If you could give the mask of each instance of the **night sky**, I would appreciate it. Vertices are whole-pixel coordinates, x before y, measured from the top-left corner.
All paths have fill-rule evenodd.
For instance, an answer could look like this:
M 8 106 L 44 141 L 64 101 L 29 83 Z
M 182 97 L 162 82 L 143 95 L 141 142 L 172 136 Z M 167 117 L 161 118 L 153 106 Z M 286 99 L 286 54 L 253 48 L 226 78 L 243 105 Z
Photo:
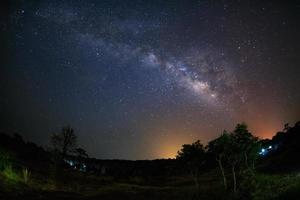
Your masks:
M 26 139 L 44 146 L 49 145 L 49 136 L 66 125 L 71 125 L 78 137 L 79 143 L 93 157 L 115 159 L 148 159 L 173 157 L 182 144 L 200 139 L 204 144 L 219 135 L 224 129 L 232 130 L 235 124 L 243 121 L 247 123 L 253 134 L 262 138 L 271 137 L 287 122 L 293 123 L 300 119 L 300 41 L 299 37 L 300 1 L 263 1 L 259 0 L 243 1 L 135 1 L 131 0 L 83 1 L 1 1 L 0 29 L 1 33 L 0 97 L 0 131 L 9 133 L 18 132 Z

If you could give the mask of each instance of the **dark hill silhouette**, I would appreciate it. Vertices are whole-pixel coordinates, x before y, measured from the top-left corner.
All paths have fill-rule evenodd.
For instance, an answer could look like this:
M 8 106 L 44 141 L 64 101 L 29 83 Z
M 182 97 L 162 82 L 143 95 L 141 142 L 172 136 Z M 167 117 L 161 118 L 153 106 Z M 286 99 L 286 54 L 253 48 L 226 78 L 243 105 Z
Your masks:
M 252 195 L 260 196 L 264 195 L 272 196 L 275 188 L 286 188 L 275 192 L 277 196 L 282 195 L 284 200 L 287 195 L 299 197 L 299 189 L 300 183 L 298 177 L 289 173 L 300 169 L 300 161 L 298 157 L 300 137 L 300 121 L 293 126 L 287 125 L 270 140 L 259 140 L 251 135 L 244 124 L 238 124 L 235 130 L 230 133 L 225 132 L 218 138 L 211 141 L 205 149 L 200 142 L 185 144 L 176 159 L 138 160 L 105 160 L 90 158 L 83 149 L 77 149 L 77 153 L 71 151 L 63 157 L 58 155 L 63 152 L 48 151 L 33 143 L 26 141 L 18 134 L 8 135 L 0 132 L 0 199 L 9 199 L 5 197 L 25 197 L 24 194 L 32 195 L 33 199 L 40 199 L 40 195 L 48 199 L 62 199 L 80 197 L 76 194 L 89 196 L 93 192 L 103 199 L 107 194 L 110 200 L 117 193 L 116 199 L 122 199 L 126 193 L 129 199 L 136 194 L 147 196 L 151 194 L 161 197 L 162 195 L 171 196 L 167 199 L 194 199 L 194 197 L 204 197 L 200 199 L 219 199 L 225 195 L 229 199 L 233 196 L 251 200 Z M 252 163 L 258 157 L 257 169 Z M 185 197 L 172 198 L 180 194 Z M 54 162 L 56 157 L 62 162 Z M 266 153 L 259 154 L 264 148 Z M 268 174 L 263 172 L 274 172 L 274 174 Z M 77 167 L 85 165 L 84 169 Z M 198 168 L 189 168 L 192 166 L 198 166 Z M 197 173 L 193 176 L 195 169 Z M 186 195 L 193 195 L 189 198 Z M 277 172 L 287 172 L 283 174 Z M 215 194 L 217 198 L 213 198 Z
M 266 145 L 272 145 L 274 149 L 271 153 L 264 158 L 264 165 L 263 169 L 267 171 L 276 172 L 282 171 L 283 172 L 287 172 L 296 171 L 300 169 L 300 161 L 299 157 L 300 147 L 300 120 L 293 126 L 288 125 L 290 124 L 285 124 L 284 129 L 276 134 L 271 140 L 266 141 Z
M 167 175 L 171 173 L 176 174 L 183 173 L 177 165 L 177 161 L 173 159 L 139 160 L 135 161 L 129 160 L 107 159 L 83 158 L 86 168 L 86 173 L 92 173 L 96 175 L 108 175 L 116 177 L 125 178 L 131 176 L 158 176 Z M 22 168 L 26 167 L 30 170 L 39 171 L 43 173 L 43 174 L 47 174 L 49 169 L 53 163 L 53 153 L 46 151 L 43 147 L 39 146 L 32 142 L 27 142 L 18 134 L 13 134 L 13 136 L 4 133 L 0 133 L 0 154 L 7 154 L 8 159 L 11 164 L 16 168 Z M 78 159 L 76 155 L 68 155 L 68 160 L 74 162 Z M 65 167 L 70 169 L 73 167 L 65 163 Z
M 4 133 L 0 133 L 0 152 L 3 156 L 3 154 L 7 154 L 7 159 L 9 159 L 12 164 L 16 167 L 26 167 L 30 169 L 32 168 L 37 169 L 43 169 L 50 164 L 50 153 L 46 151 L 40 146 L 39 146 L 32 142 L 26 142 L 22 137 L 22 136 L 17 133 L 14 133 L 13 136 L 8 135 Z

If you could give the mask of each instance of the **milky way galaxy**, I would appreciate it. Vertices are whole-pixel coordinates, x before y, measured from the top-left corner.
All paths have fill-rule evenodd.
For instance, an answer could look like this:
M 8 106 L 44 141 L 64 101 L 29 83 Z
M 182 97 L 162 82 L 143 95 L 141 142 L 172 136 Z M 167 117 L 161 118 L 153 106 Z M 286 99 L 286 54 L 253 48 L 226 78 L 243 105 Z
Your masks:
M 271 1 L 142 1 L 109 0 L 99 1 L 52 1 L 3 1 L 1 8 L 0 28 L 1 32 L 1 53 L 3 57 L 0 70 L 0 108 L 1 118 L 0 131 L 10 133 L 19 132 L 24 138 L 45 146 L 49 145 L 49 136 L 66 124 L 74 128 L 80 143 L 92 157 L 103 158 L 136 159 L 147 159 L 173 157 L 182 144 L 200 139 L 204 144 L 220 134 L 224 129 L 232 130 L 235 124 L 243 121 L 247 123 L 252 133 L 262 138 L 270 137 L 280 130 L 285 122 L 292 123 L 300 119 L 300 103 L 299 78 L 300 70 L 298 28 L 300 3 L 286 1 L 279 3 Z

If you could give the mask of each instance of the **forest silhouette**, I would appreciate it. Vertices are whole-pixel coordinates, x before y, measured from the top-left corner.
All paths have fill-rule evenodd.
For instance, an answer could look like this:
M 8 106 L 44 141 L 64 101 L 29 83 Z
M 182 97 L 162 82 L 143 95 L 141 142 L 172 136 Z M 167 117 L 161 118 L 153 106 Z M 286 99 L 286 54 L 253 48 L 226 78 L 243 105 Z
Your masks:
M 0 187 L 1 197 L 16 199 L 68 199 L 78 198 L 129 199 L 253 199 L 295 199 L 299 196 L 300 181 L 298 171 L 300 167 L 300 161 L 298 157 L 300 137 L 300 121 L 293 125 L 285 124 L 283 130 L 274 135 L 272 139 L 260 139 L 249 132 L 247 125 L 243 123 L 237 124 L 233 131 L 223 131 L 220 136 L 203 145 L 199 139 L 191 144 L 183 144 L 175 159 L 139 160 L 135 161 L 125 160 L 103 160 L 89 157 L 87 152 L 80 145 L 76 133 L 72 127 L 66 126 L 49 138 L 50 146 L 46 149 L 31 142 L 25 141 L 20 134 L 0 134 L 0 174 L 1 182 Z

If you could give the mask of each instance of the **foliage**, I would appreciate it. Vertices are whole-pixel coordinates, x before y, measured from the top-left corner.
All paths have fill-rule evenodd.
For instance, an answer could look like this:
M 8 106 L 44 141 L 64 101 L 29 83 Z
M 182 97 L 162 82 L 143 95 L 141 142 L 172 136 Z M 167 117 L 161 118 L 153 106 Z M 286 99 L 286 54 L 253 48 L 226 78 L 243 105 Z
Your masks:
M 208 144 L 206 148 L 208 149 L 208 154 L 212 154 L 215 158 L 218 163 L 219 168 L 221 172 L 223 180 L 224 189 L 227 190 L 227 179 L 225 173 L 225 166 L 228 153 L 229 155 L 229 150 L 230 136 L 227 132 L 227 131 L 224 130 L 221 136 L 210 142 Z
M 261 142 L 249 132 L 246 124 L 237 124 L 232 132 L 224 132 L 216 139 L 208 143 L 205 150 L 200 141 L 183 145 L 177 156 L 177 159 L 145 161 L 99 160 L 89 158 L 85 150 L 72 145 L 66 152 L 74 154 L 68 158 L 83 160 L 88 167 L 95 165 L 95 171 L 90 167 L 87 173 L 60 167 L 61 174 L 57 173 L 60 179 L 49 179 L 49 174 L 44 174 L 36 164 L 31 162 L 36 156 L 23 156 L 40 149 L 35 145 L 29 145 L 19 135 L 12 138 L 0 139 L 0 145 L 4 150 L 0 150 L 0 164 L 2 168 L 0 175 L 0 198 L 3 187 L 13 186 L 9 193 L 20 191 L 18 195 L 23 195 L 26 188 L 30 188 L 28 194 L 34 195 L 38 198 L 51 199 L 61 198 L 60 194 L 69 199 L 73 198 L 122 199 L 131 199 L 136 197 L 140 199 L 249 199 L 259 200 L 266 199 L 299 199 L 300 193 L 300 176 L 295 174 L 283 175 L 267 175 L 255 171 L 255 166 Z M 286 125 L 284 130 L 267 143 L 279 143 L 279 148 L 267 157 L 262 157 L 263 163 L 267 159 L 272 158 L 270 163 L 274 164 L 276 160 L 285 167 L 290 165 L 295 166 L 294 162 L 299 162 L 298 156 L 300 123 L 296 123 L 295 126 Z M 216 163 L 223 172 L 222 176 L 228 186 L 227 190 L 223 190 L 216 167 Z M 96 166 L 107 166 L 107 174 L 99 176 Z M 208 159 L 212 159 L 215 163 L 210 172 L 204 170 Z M 192 176 L 175 172 L 184 166 Z M 56 151 L 60 159 L 63 151 L 62 146 L 57 146 Z M 235 194 L 228 190 L 234 188 L 234 173 L 236 183 Z M 18 149 L 16 157 L 9 153 L 13 149 Z M 48 156 L 47 152 L 33 155 Z M 196 185 L 196 190 L 193 184 L 193 180 Z M 60 133 L 56 135 L 64 135 Z
M 75 155 L 79 158 L 88 158 L 88 154 L 87 154 L 86 150 L 85 150 L 82 148 L 76 148 L 74 152 L 75 152 Z
M 253 192 L 251 197 L 256 200 L 271 199 L 293 199 L 284 196 L 288 194 L 288 192 L 291 196 L 293 192 L 298 194 L 299 195 L 300 187 L 300 181 L 299 177 L 296 176 L 291 174 L 292 175 L 275 175 L 257 174 L 255 177 L 255 189 Z M 294 199 L 296 199 L 295 196 Z
M 226 165 L 230 167 L 230 172 L 227 172 L 232 174 L 233 184 L 233 190 L 236 194 L 238 185 L 238 179 L 242 177 L 243 175 L 254 172 L 255 161 L 256 161 L 258 157 L 259 147 L 260 147 L 258 138 L 254 137 L 248 130 L 247 126 L 245 123 L 237 124 L 233 132 L 229 134 L 225 130 L 221 136 L 212 141 L 207 145 L 208 153 L 212 154 L 215 158 L 218 163 L 220 170 L 222 174 L 223 182 L 226 191 L 227 188 L 227 178 L 225 174 Z
M 178 152 L 176 158 L 185 162 L 198 162 L 202 160 L 204 156 L 205 151 L 203 146 L 200 141 L 201 140 L 197 140 L 197 141 L 191 144 L 186 144 L 182 145 L 182 149 L 179 151 Z
M 19 176 L 16 172 L 12 167 L 11 165 L 7 165 L 2 172 L 3 175 L 9 180 L 15 182 L 20 181 L 20 177 Z
M 11 159 L 11 156 L 7 151 L 0 149 L 0 171 L 4 170 L 10 163 Z
M 242 124 L 238 124 L 232 134 L 232 139 L 234 144 L 235 150 L 237 150 L 236 154 L 238 161 L 240 161 L 244 168 L 248 169 L 250 168 L 254 169 L 254 164 L 258 157 L 258 153 L 260 148 L 260 145 L 257 137 L 254 137 L 248 130 L 248 126 L 244 123 L 240 123 Z
M 182 149 L 179 151 L 176 157 L 179 161 L 183 162 L 185 166 L 188 170 L 192 176 L 194 180 L 197 190 L 199 190 L 200 185 L 199 180 L 200 172 L 200 168 L 205 162 L 205 156 L 206 156 L 204 147 L 201 143 L 200 140 L 197 140 L 197 141 L 191 144 L 186 144 L 182 145 Z
M 263 167 L 265 171 L 280 172 L 291 172 L 298 171 L 300 167 L 300 159 L 294 159 L 299 157 L 300 147 L 299 142 L 300 144 L 300 122 L 296 122 L 294 126 L 287 124 L 285 125 L 284 129 L 276 134 L 269 143 L 269 145 L 272 145 L 273 149 L 272 153 L 266 156 L 263 161 L 264 166 Z

